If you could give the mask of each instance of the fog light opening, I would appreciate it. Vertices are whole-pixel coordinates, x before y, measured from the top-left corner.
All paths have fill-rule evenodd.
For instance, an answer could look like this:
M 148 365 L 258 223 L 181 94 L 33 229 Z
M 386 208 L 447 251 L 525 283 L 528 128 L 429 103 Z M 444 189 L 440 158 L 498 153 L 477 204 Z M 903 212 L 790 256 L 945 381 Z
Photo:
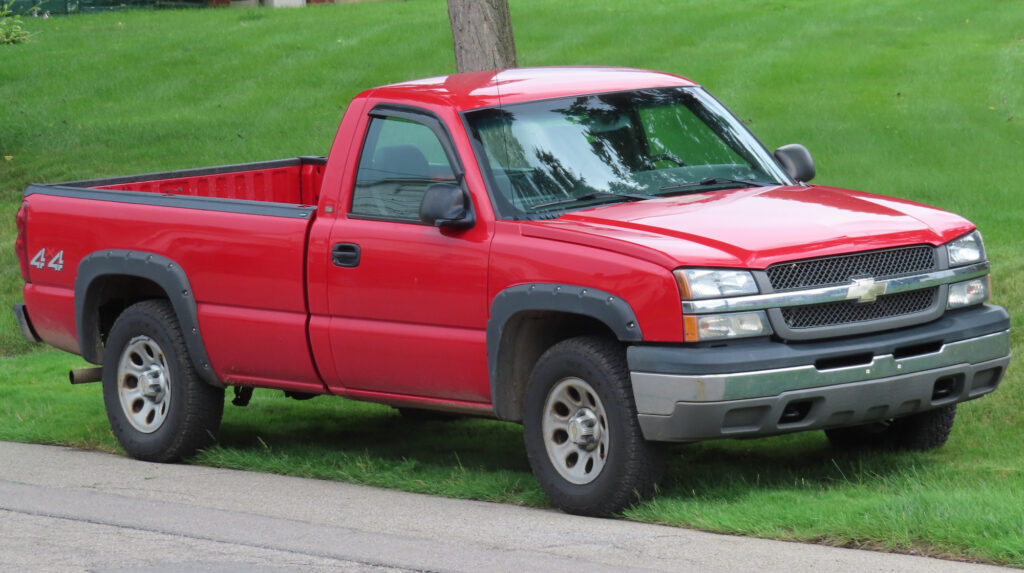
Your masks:
M 779 425 L 797 423 L 805 419 L 810 411 L 812 404 L 812 400 L 803 400 L 789 403 L 785 407 L 778 421 Z
M 964 378 L 963 374 L 958 374 L 947 376 L 937 379 L 933 386 L 932 401 L 941 401 L 959 395 L 962 388 Z

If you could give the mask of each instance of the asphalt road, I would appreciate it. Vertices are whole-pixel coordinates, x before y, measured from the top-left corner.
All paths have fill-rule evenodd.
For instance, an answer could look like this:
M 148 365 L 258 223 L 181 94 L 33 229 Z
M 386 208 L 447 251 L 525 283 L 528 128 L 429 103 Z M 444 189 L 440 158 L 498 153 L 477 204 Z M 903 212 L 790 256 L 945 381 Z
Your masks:
M 202 467 L 143 463 L 112 455 L 61 448 L 0 442 L 0 571 L 282 572 L 303 571 L 532 571 L 578 570 L 590 572 L 639 570 L 721 572 L 730 571 L 842 572 L 889 571 L 910 572 L 995 571 L 999 568 L 923 558 L 727 536 L 613 520 L 575 517 L 558 512 L 479 502 L 445 499 L 331 482 Z

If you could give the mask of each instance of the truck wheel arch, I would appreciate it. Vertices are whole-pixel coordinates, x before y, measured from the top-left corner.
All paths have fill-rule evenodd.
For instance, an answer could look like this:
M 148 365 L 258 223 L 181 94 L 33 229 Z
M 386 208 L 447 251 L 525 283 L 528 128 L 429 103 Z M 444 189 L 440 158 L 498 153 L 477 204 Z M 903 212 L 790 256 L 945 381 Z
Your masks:
M 510 287 L 500 292 L 493 300 L 486 335 L 488 363 L 492 403 L 496 417 L 503 420 L 519 422 L 523 420 L 523 403 L 527 380 L 536 361 L 553 344 L 570 337 L 586 334 L 603 334 L 623 342 L 640 342 L 643 338 L 639 323 L 630 305 L 619 296 L 597 289 L 574 285 L 546 283 L 530 283 Z
M 110 301 L 122 300 L 125 308 L 135 302 L 150 298 L 165 298 L 170 302 L 184 335 L 188 351 L 196 371 L 206 383 L 223 388 L 211 367 L 199 327 L 196 301 L 185 271 L 175 261 L 158 254 L 139 251 L 121 250 L 105 250 L 86 255 L 79 264 L 75 282 L 74 298 L 77 336 L 82 357 L 91 363 L 102 364 L 104 351 L 103 336 L 116 318 L 102 311 Z

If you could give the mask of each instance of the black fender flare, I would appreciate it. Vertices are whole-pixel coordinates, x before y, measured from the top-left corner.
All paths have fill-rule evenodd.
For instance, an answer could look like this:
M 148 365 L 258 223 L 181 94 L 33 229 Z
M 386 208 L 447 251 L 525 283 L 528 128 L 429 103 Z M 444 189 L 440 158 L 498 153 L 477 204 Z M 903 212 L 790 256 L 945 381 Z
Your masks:
M 639 342 L 643 340 L 642 331 L 632 308 L 626 300 L 602 290 L 583 286 L 549 283 L 526 283 L 506 288 L 497 294 L 492 302 L 486 333 L 486 341 L 492 405 L 498 419 L 512 419 L 500 388 L 499 369 L 499 353 L 506 324 L 518 313 L 533 311 L 552 311 L 585 316 L 598 320 L 609 328 L 621 342 Z
M 139 251 L 114 249 L 95 252 L 84 257 L 79 264 L 75 282 L 74 299 L 77 335 L 82 358 L 97 365 L 102 363 L 104 350 L 99 334 L 97 302 L 100 295 L 97 279 L 106 276 L 131 276 L 146 279 L 156 284 L 166 293 L 180 324 L 189 354 L 197 373 L 205 382 L 218 387 L 224 387 L 214 373 L 207 355 L 199 327 L 196 301 L 185 271 L 175 261 L 158 254 Z

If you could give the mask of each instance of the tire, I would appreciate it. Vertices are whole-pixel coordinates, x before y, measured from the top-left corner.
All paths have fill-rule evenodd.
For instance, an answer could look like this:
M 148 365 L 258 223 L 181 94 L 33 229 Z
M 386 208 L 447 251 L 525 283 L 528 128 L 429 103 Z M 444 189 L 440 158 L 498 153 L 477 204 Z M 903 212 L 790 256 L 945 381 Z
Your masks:
M 861 448 L 921 451 L 937 448 L 945 444 L 953 428 L 956 412 L 956 404 L 950 405 L 900 418 L 857 426 L 824 430 L 832 446 L 842 449 L 857 449 Z
M 131 305 L 116 319 L 107 340 L 103 363 L 103 390 L 104 402 L 113 433 L 128 455 L 137 459 L 156 462 L 173 462 L 192 455 L 213 443 L 219 427 L 224 405 L 224 390 L 203 382 L 193 368 L 177 318 L 169 302 L 162 300 L 150 300 Z
M 566 513 L 594 516 L 609 516 L 653 495 L 664 468 L 664 447 L 644 440 L 637 418 L 634 399 L 623 347 L 617 341 L 596 337 L 577 337 L 557 343 L 544 353 L 536 364 L 528 382 L 525 399 L 524 436 L 526 450 L 533 473 L 552 503 Z

